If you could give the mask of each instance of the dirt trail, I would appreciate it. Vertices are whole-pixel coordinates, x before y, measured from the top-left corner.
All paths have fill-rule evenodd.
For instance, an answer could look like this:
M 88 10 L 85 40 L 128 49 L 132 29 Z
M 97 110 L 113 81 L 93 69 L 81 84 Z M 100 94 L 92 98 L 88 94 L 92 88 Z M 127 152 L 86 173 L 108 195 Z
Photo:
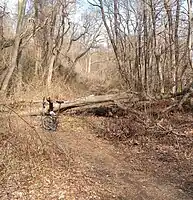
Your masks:
M 70 118 L 64 117 L 59 120 L 62 122 L 57 132 L 49 134 L 49 137 L 53 140 L 60 146 L 65 149 L 71 150 L 74 158 L 83 177 L 89 178 L 89 190 L 92 190 L 95 195 L 87 199 L 101 199 L 136 200 L 148 200 L 152 199 L 161 200 L 188 200 L 193 198 L 188 196 L 181 190 L 177 188 L 172 183 L 161 183 L 159 180 L 155 178 L 152 172 L 145 169 L 143 164 L 134 159 L 129 157 L 133 153 L 124 151 L 124 149 L 120 147 L 116 147 L 99 137 L 90 130 L 85 122 L 80 125 L 79 120 L 75 121 Z M 138 151 L 134 146 L 133 148 L 133 152 Z

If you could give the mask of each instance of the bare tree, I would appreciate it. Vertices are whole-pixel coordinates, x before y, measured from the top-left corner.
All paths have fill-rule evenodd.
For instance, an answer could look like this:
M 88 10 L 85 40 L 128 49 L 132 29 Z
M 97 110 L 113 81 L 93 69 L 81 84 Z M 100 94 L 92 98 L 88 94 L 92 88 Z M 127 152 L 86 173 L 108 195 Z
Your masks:
M 70 29 L 70 22 L 68 16 L 69 15 L 68 10 L 70 8 L 68 8 L 72 3 L 70 0 L 69 2 L 63 1 L 59 1 L 54 5 L 53 6 L 52 15 L 50 32 L 49 33 L 49 40 L 48 42 L 50 46 L 50 53 L 49 58 L 48 69 L 47 84 L 48 88 L 50 87 L 55 63 L 58 56 L 61 50 L 63 43 L 63 41 L 64 37 Z M 57 26 L 58 24 L 58 28 Z
M 18 65 L 21 53 L 19 50 L 21 43 L 21 39 L 20 35 L 23 27 L 24 15 L 25 15 L 26 3 L 28 1 L 24 0 L 20 0 L 22 1 L 18 1 L 18 18 L 16 32 L 14 43 L 12 51 L 12 55 L 11 64 L 7 71 L 6 75 L 5 76 L 1 87 L 1 91 L 4 92 L 5 92 L 7 88 L 12 75 L 14 70 Z
M 4 38 L 5 11 L 3 6 L 0 10 L 0 45 L 4 52 L 7 47 L 12 47 L 11 58 L 11 62 L 3 68 L 6 73 L 1 78 L 1 91 L 6 91 L 12 77 L 16 80 L 19 89 L 21 87 L 26 67 L 23 63 L 24 56 L 27 49 L 33 49 L 34 55 L 30 56 L 35 60 L 31 66 L 30 72 L 27 76 L 42 78 L 42 81 L 50 88 L 52 82 L 61 68 L 69 67 L 68 75 L 60 74 L 65 84 L 79 65 L 90 52 L 94 52 L 95 48 L 105 54 L 100 46 L 100 41 L 104 36 L 101 30 L 106 31 L 110 45 L 107 50 L 109 54 L 114 53 L 114 59 L 111 60 L 112 66 L 116 65 L 125 87 L 138 92 L 149 94 L 162 94 L 171 92 L 175 93 L 191 80 L 192 66 L 192 0 L 183 1 L 181 0 L 145 0 L 141 1 L 133 0 L 94 0 L 88 4 L 92 7 L 87 10 L 82 10 L 81 20 L 77 21 L 77 2 L 68 0 L 42 1 L 35 0 L 31 3 L 26 13 L 26 0 L 21 0 L 19 4 L 19 10 L 17 28 L 14 38 Z M 93 61 L 89 60 L 87 71 L 89 71 Z
M 191 42 L 192 24 L 191 17 L 192 2 L 187 0 L 188 8 L 188 12 L 184 7 L 184 2 L 180 0 L 166 0 L 162 1 L 154 0 L 135 1 L 127 0 L 122 0 L 118 1 L 114 0 L 109 1 L 103 0 L 96 0 L 89 3 L 99 9 L 109 38 L 111 42 L 117 62 L 117 66 L 121 75 L 127 86 L 131 87 L 134 90 L 149 93 L 159 92 L 160 93 L 170 92 L 172 91 L 176 93 L 182 83 L 182 79 L 191 67 L 192 63 Z M 187 54 L 187 50 L 189 63 L 186 62 Z M 185 39 L 185 38 L 187 38 L 187 44 Z

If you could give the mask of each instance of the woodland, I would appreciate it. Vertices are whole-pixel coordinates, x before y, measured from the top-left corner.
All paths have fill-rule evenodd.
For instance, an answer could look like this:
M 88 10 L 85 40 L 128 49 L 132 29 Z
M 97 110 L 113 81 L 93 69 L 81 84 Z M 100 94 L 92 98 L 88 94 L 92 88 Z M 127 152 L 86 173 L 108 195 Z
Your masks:
M 47 199 L 84 200 L 88 199 L 121 200 L 149 199 L 166 200 L 193 200 L 193 54 L 192 50 L 193 38 L 193 0 L 22 0 L 8 1 L 0 0 L 0 7 L 0 186 L 0 199 L 4 200 L 13 199 Z

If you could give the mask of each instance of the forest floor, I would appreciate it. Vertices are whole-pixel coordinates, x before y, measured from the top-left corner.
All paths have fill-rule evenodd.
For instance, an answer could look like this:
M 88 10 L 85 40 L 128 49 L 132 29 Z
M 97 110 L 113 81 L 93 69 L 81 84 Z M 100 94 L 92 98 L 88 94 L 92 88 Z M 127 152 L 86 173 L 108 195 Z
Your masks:
M 41 120 L 37 117 L 25 117 L 11 116 L 1 117 L 0 140 L 0 199 L 4 200 L 9 199 L 33 199 L 74 200 L 98 199 L 109 200 L 113 199 L 120 200 L 189 200 L 193 199 L 193 117 L 190 112 L 184 113 L 172 113 L 162 116 L 155 112 L 151 112 L 151 118 L 144 117 L 149 113 L 143 113 L 140 117 L 132 113 L 128 113 L 124 116 L 110 117 L 100 117 L 89 115 L 79 115 L 61 114 L 59 126 L 56 132 L 46 131 L 40 127 Z

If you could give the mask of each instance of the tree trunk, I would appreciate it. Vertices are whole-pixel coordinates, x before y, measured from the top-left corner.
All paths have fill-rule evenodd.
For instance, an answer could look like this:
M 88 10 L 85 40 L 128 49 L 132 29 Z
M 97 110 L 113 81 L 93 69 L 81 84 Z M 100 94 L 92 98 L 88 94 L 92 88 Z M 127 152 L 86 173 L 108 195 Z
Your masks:
M 17 72 L 18 70 L 17 77 L 16 88 L 17 92 L 19 92 L 23 89 L 22 88 L 23 83 L 22 85 L 23 81 L 23 66 L 20 64 L 18 64 L 17 68 L 18 68 Z
M 55 60 L 56 60 L 56 56 L 57 55 L 53 54 L 50 59 L 48 71 L 47 81 L 47 85 L 48 89 L 50 88 L 52 80 L 53 73 Z
M 189 60 L 189 64 L 192 70 L 193 70 L 192 57 L 192 0 L 187 0 L 188 4 L 188 47 L 189 57 L 188 55 Z
M 108 103 L 116 105 L 119 100 L 123 100 L 132 103 L 138 102 L 140 99 L 137 94 L 128 93 L 124 92 L 126 93 L 110 94 L 97 96 L 93 96 L 93 95 L 76 99 L 73 101 L 64 101 L 61 105 L 55 101 L 53 103 L 53 111 L 57 112 L 59 108 L 63 111 L 74 108 L 79 108 L 86 106 L 91 106 L 99 104 Z M 31 112 L 27 111 L 23 111 L 19 114 L 22 115 L 29 115 L 34 116 L 41 115 L 44 113 L 48 113 L 49 111 L 49 107 L 44 110 L 43 111 L 41 105 L 37 110 L 37 104 L 36 106 Z M 38 102 L 41 103 L 41 101 Z
M 38 44 L 38 41 L 36 41 L 36 51 L 35 49 L 36 53 L 36 57 L 35 68 L 35 76 L 41 75 L 40 74 L 41 71 L 42 73 L 42 50 L 41 45 Z
M 175 71 L 174 75 L 175 85 L 174 92 L 177 92 L 178 90 L 178 80 L 179 82 L 178 78 L 179 58 L 179 42 L 178 31 L 179 23 L 180 7 L 180 0 L 177 0 L 176 3 L 177 4 L 176 9 L 176 16 L 174 35 L 174 42 L 175 58 Z
M 144 45 L 144 79 L 143 83 L 144 87 L 144 92 L 148 93 L 149 89 L 148 91 L 148 76 L 149 60 L 149 46 L 148 37 L 147 18 L 148 13 L 147 12 L 147 5 L 145 0 L 143 3 L 143 23 L 144 31 L 143 38 L 144 36 L 143 40 L 145 41 L 143 41 Z
M 13 48 L 11 63 L 11 66 L 9 67 L 4 79 L 1 87 L 1 91 L 4 92 L 7 90 L 8 86 L 10 80 L 14 70 L 17 66 L 18 62 L 18 53 L 20 45 L 20 39 L 19 35 L 17 35 L 15 41 Z
M 167 69 L 169 73 L 169 80 L 173 80 L 174 85 L 175 83 L 175 79 L 174 81 L 175 75 L 174 77 L 175 72 L 174 61 L 174 45 L 173 40 L 174 42 L 173 33 L 173 26 L 172 9 L 172 1 L 170 0 L 164 0 L 164 5 L 167 16 L 168 22 L 168 29 L 169 45 L 168 43 L 169 49 L 169 62 L 168 69 Z M 172 89 L 173 94 L 175 91 L 174 92 L 175 88 L 175 84 L 173 88 Z M 167 46 L 167 43 L 166 44 Z
M 87 74 L 89 74 L 91 70 L 92 56 L 93 55 L 89 55 L 87 61 L 87 69 L 86 70 Z
M 10 67 L 9 67 L 2 84 L 1 88 L 1 92 L 3 92 L 3 93 L 7 90 L 9 82 L 11 79 L 12 73 L 13 75 L 14 70 L 18 65 L 20 56 L 22 52 L 19 52 L 20 44 L 21 42 L 20 35 L 23 23 L 23 18 L 24 20 L 26 6 L 27 0 L 19 0 L 18 3 L 18 18 L 16 31 L 16 35 L 14 44 L 12 52 L 12 56 L 11 63 Z

